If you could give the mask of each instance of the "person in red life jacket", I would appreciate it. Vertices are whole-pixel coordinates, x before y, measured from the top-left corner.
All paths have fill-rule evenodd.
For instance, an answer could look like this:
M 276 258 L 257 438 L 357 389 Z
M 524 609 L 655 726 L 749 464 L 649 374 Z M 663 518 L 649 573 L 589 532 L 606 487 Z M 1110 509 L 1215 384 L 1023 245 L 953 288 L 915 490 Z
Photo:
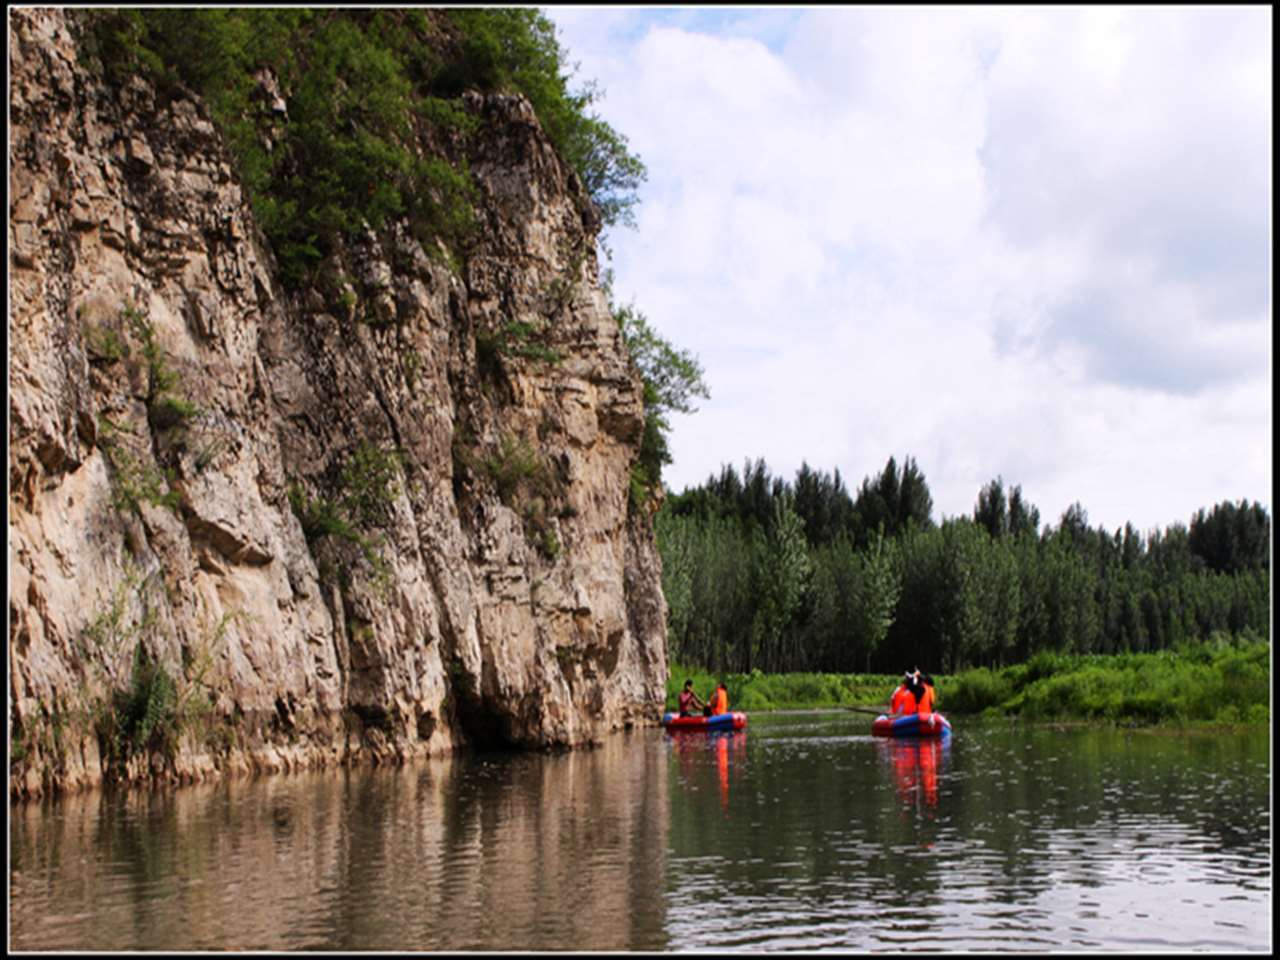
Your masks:
M 727 690 L 722 680 L 711 695 L 710 700 L 704 712 L 708 716 L 714 716 L 730 712 L 728 711 L 728 703 Z
M 916 712 L 916 701 L 911 689 L 913 678 L 912 672 L 906 671 L 902 682 L 892 695 L 890 703 L 890 715 L 907 714 Z
M 694 710 L 702 712 L 705 706 L 693 690 L 693 679 L 687 679 L 683 689 L 678 698 L 678 713 L 680 717 L 695 716 Z

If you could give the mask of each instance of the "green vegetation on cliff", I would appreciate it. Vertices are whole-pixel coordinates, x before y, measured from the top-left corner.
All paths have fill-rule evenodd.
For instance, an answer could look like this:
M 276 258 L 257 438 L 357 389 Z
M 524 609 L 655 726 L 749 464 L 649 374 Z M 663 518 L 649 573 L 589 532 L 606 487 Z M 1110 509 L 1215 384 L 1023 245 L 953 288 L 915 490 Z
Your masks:
M 395 500 L 401 494 L 404 463 L 401 451 L 362 441 L 346 457 L 341 468 L 328 485 L 337 495 L 311 497 L 296 480 L 287 491 L 290 504 L 301 525 L 304 535 L 313 547 L 319 539 L 332 536 L 355 545 L 374 573 L 375 582 L 384 582 L 388 574 L 388 562 L 381 552 L 384 537 L 373 532 L 377 528 L 385 528 L 391 520 Z M 329 561 L 320 564 L 322 577 L 334 572 L 347 576 L 346 571 L 334 571 Z
M 243 183 L 288 284 L 303 285 L 338 240 L 404 217 L 420 240 L 440 240 L 457 255 L 473 227 L 473 187 L 463 151 L 456 149 L 480 122 L 462 108 L 461 95 L 468 90 L 524 93 L 562 157 L 578 172 L 605 226 L 628 222 L 645 169 L 621 136 L 590 109 L 599 92 L 593 85 L 573 91 L 552 23 L 537 10 L 492 8 L 459 10 L 325 8 L 141 9 L 84 10 L 83 46 L 112 82 L 121 84 L 140 71 L 164 90 L 190 89 L 203 97 L 232 151 Z
M 488 8 L 449 10 L 450 23 L 459 31 L 458 53 L 436 75 L 443 96 L 471 87 L 486 90 L 518 91 L 529 98 L 542 125 L 564 159 L 578 173 L 605 226 L 620 224 L 633 226 L 637 187 L 646 177 L 645 165 L 628 150 L 626 139 L 590 109 L 602 92 L 593 81 L 586 82 L 580 90 L 571 90 L 565 68 L 565 53 L 556 39 L 553 24 L 537 10 L 526 8 Z

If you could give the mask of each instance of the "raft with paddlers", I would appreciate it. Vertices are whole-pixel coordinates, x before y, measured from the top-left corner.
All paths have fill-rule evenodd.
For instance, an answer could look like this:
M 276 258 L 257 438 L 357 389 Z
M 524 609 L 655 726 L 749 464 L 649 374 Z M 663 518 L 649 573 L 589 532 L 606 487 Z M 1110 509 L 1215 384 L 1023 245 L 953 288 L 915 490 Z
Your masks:
M 717 730 L 740 729 L 746 726 L 748 716 L 742 712 L 733 711 L 710 716 L 696 715 L 680 716 L 674 712 L 667 712 L 662 719 L 662 725 L 670 730 Z
M 940 712 L 912 713 L 897 715 L 880 714 L 873 722 L 872 735 L 900 737 L 948 737 L 951 733 L 951 725 Z

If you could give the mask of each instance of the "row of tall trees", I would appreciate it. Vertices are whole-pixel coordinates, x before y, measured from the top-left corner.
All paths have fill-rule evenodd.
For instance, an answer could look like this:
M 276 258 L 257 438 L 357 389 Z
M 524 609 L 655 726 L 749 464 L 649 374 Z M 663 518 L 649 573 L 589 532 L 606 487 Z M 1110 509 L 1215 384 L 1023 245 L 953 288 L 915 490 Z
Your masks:
M 1038 510 L 999 477 L 980 490 L 973 514 L 933 522 L 932 499 L 923 473 L 909 456 L 900 467 L 893 457 L 851 495 L 840 477 L 802 465 L 792 483 L 771 474 L 763 461 L 747 461 L 741 473 L 728 465 L 702 485 L 669 497 L 655 520 L 669 614 L 669 650 L 674 660 L 729 672 L 766 671 L 893 672 L 914 664 L 939 672 L 1019 662 L 1042 650 L 1085 653 L 1159 650 L 1218 631 L 1270 637 L 1270 517 L 1260 504 L 1224 502 L 1181 523 L 1142 535 L 1130 523 L 1113 532 L 1090 526 L 1084 508 L 1074 503 L 1054 525 L 1041 526 Z

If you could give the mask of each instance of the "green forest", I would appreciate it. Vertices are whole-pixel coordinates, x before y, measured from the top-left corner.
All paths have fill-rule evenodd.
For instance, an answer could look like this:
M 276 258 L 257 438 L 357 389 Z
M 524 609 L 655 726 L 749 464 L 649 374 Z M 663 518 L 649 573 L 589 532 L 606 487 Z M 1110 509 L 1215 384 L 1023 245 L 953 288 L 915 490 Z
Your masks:
M 1214 638 L 1249 642 L 1270 639 L 1270 517 L 1259 503 L 1225 501 L 1164 529 L 1141 533 L 1130 524 L 1114 531 L 1090 526 L 1083 506 L 1073 503 L 1055 523 L 1045 524 L 1019 488 L 996 478 L 978 491 L 973 513 L 934 522 L 927 478 L 910 456 L 900 466 L 892 456 L 878 475 L 868 476 L 852 494 L 839 475 L 801 466 L 792 482 L 771 474 L 763 459 L 723 468 L 701 485 L 668 497 L 655 519 L 669 613 L 669 660 L 723 674 L 823 672 L 894 675 L 911 666 L 941 674 L 1024 663 L 1039 654 L 1083 655 L 1157 652 Z

